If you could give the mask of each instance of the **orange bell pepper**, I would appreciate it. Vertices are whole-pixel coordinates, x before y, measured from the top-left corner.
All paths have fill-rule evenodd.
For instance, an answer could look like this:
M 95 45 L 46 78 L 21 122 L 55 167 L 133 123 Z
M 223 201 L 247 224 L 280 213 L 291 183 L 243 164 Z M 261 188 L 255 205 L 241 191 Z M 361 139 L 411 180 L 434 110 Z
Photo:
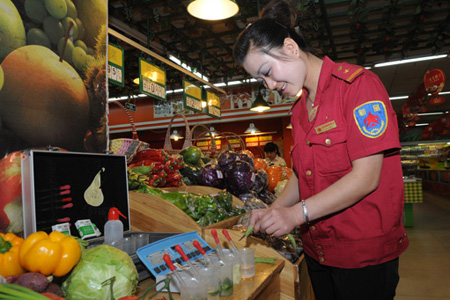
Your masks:
M 57 277 L 63 276 L 70 272 L 72 269 L 78 262 L 81 256 L 81 248 L 79 244 L 74 238 L 57 231 L 53 231 L 49 235 L 45 232 L 40 231 L 33 233 L 27 237 L 20 248 L 19 255 L 21 265 L 30 272 L 39 272 L 45 275 L 49 275 L 52 274 Z
M 19 250 L 23 242 L 23 238 L 19 237 L 12 233 L 5 233 L 7 234 L 0 233 L 0 275 L 6 278 L 6 277 L 14 275 L 19 275 L 25 273 L 26 271 L 21 265 L 19 261 Z

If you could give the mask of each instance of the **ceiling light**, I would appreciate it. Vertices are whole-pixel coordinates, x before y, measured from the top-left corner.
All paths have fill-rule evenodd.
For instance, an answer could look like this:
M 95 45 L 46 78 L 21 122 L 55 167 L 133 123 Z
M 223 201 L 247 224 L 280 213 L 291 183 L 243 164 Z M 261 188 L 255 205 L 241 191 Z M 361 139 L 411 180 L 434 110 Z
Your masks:
M 414 127 L 427 126 L 430 124 L 428 123 L 419 123 L 417 124 L 416 124 L 413 126 L 406 125 L 406 127 Z
M 210 134 L 214 137 L 218 135 L 218 133 L 213 126 L 210 126 L 209 130 L 210 131 L 206 133 L 205 136 L 210 136 Z
M 261 132 L 258 128 L 257 129 L 253 122 L 250 122 L 249 127 L 243 132 L 245 133 L 256 134 L 254 133 Z
M 448 56 L 448 54 L 444 54 L 442 55 L 436 55 L 424 57 L 414 58 L 410 59 L 406 59 L 395 61 L 379 63 L 375 64 L 374 67 L 382 67 L 394 65 L 409 63 L 417 62 L 422 61 L 437 59 L 443 58 Z
M 404 95 L 406 96 L 401 96 L 389 97 L 389 98 L 391 101 L 398 100 L 408 99 L 410 97 L 408 96 Z
M 426 116 L 441 115 L 445 113 L 443 112 L 429 112 L 427 113 L 418 113 L 417 116 Z
M 172 134 L 170 135 L 170 139 L 174 139 L 172 140 L 177 141 L 180 139 L 184 139 L 183 138 L 178 132 L 176 129 L 174 129 Z
M 259 91 L 254 102 L 253 103 L 250 109 L 252 111 L 262 112 L 270 109 L 270 107 L 268 103 L 266 102 L 262 96 L 260 89 Z
M 200 19 L 209 20 L 213 21 L 216 20 L 221 20 L 229 18 L 237 14 L 239 10 L 238 6 L 234 0 L 193 0 L 187 7 L 187 11 L 193 16 Z

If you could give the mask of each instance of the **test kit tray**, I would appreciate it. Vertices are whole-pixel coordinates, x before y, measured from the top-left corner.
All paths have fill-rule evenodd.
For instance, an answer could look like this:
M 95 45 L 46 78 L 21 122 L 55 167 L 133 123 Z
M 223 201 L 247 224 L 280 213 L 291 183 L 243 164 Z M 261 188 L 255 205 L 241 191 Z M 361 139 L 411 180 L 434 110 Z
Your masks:
M 175 245 L 180 245 L 187 257 L 191 260 L 195 260 L 201 257 L 203 255 L 193 245 L 193 241 L 198 241 L 201 247 L 205 250 L 206 254 L 210 253 L 214 251 L 199 235 L 196 231 L 179 234 L 165 238 L 138 249 L 137 251 L 137 255 L 142 262 L 155 277 L 167 274 L 171 272 L 164 261 L 163 256 L 168 253 L 174 264 L 178 264 L 182 266 L 186 264 L 179 253 L 175 249 Z

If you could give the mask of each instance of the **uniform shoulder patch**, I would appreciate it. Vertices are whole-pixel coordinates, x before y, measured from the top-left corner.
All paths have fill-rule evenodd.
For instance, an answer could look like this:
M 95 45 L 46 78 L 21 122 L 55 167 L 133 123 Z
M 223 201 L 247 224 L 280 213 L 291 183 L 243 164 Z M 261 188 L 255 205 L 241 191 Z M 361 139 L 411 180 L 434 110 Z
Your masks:
M 332 74 L 336 77 L 344 80 L 348 82 L 348 83 L 352 83 L 356 78 L 362 74 L 363 74 L 365 69 L 363 67 L 346 63 L 337 63 L 334 68 L 332 72 Z
M 365 136 L 371 138 L 377 138 L 381 136 L 385 131 L 387 127 L 388 123 L 388 117 L 387 113 L 386 108 L 383 102 L 378 100 L 374 100 L 365 103 L 355 108 L 353 113 L 357 125 L 361 133 Z

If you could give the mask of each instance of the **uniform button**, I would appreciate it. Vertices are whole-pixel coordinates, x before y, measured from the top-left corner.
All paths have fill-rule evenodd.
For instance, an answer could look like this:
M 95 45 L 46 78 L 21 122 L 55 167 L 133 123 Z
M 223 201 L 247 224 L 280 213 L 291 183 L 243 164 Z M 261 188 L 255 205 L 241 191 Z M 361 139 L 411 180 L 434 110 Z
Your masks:
M 309 170 L 307 170 L 306 173 L 307 176 L 311 176 L 312 172 Z
M 400 238 L 399 243 L 402 244 L 403 240 L 402 238 L 401 240 Z
M 324 254 L 321 250 L 319 253 L 319 256 L 324 256 Z
M 324 262 L 324 258 L 322 257 L 319 258 L 320 263 L 323 263 Z
M 311 226 L 310 228 L 313 232 L 314 230 L 315 232 L 316 228 L 315 226 Z
M 403 236 L 407 236 L 407 234 L 405 232 Z
M 308 139 L 306 142 L 306 145 L 310 145 L 310 141 Z
M 322 248 L 319 244 L 317 247 L 316 245 L 317 250 L 322 250 Z
M 331 144 L 331 140 L 330 139 L 326 139 L 325 142 L 328 146 L 329 145 Z

